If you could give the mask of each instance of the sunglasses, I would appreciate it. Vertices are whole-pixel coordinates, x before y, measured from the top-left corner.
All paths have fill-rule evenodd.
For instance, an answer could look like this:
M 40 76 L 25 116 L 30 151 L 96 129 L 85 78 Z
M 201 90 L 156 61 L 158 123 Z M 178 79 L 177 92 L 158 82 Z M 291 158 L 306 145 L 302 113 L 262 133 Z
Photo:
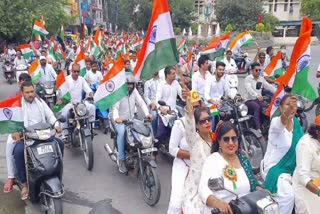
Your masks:
M 211 117 L 206 117 L 208 118 L 201 119 L 199 120 L 199 124 L 202 125 L 207 124 L 205 123 L 209 123 L 213 120 L 212 119 Z
M 80 73 L 80 70 L 75 70 L 72 72 L 76 73 Z
M 237 143 L 238 141 L 238 137 L 237 136 L 234 136 L 230 137 L 224 137 L 222 138 L 225 144 L 226 143 L 230 143 L 230 139 L 233 143 Z
M 256 72 L 261 72 L 261 69 L 255 69 Z

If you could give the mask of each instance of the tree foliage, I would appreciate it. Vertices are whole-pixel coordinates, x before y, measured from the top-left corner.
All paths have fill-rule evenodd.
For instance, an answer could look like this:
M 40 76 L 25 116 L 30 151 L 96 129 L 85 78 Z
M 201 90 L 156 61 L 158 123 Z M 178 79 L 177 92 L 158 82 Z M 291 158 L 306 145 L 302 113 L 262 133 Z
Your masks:
M 66 25 L 71 23 L 73 19 L 70 15 L 66 13 L 63 7 L 66 3 L 66 0 L 57 0 L 53 1 L 41 0 L 0 0 L 0 36 L 6 39 L 13 40 L 18 40 L 28 38 L 30 38 L 34 21 L 36 19 L 40 19 L 43 14 L 46 20 L 46 27 L 48 31 L 52 34 L 57 33 L 62 22 Z
M 279 25 L 280 22 L 278 18 L 273 15 L 269 13 L 265 13 L 264 15 L 263 13 L 263 22 L 266 28 L 267 28 L 266 31 L 273 31 L 277 25 Z
M 215 13 L 218 21 L 223 29 L 229 24 L 233 24 L 234 29 L 240 31 L 244 30 L 246 28 L 254 29 L 258 19 L 259 15 L 263 15 L 263 10 L 261 1 L 253 0 L 236 0 L 238 1 L 230 0 L 216 0 L 214 8 L 215 8 Z
M 107 0 L 108 7 L 109 21 L 114 24 L 117 24 L 119 29 L 128 30 L 136 30 L 147 29 L 151 16 L 153 0 Z M 194 0 L 169 0 L 172 21 L 174 27 L 185 28 L 189 27 L 194 19 Z
M 320 0 L 302 0 L 301 3 L 301 11 L 304 15 L 308 15 L 309 16 L 313 19 L 316 20 L 320 20 Z

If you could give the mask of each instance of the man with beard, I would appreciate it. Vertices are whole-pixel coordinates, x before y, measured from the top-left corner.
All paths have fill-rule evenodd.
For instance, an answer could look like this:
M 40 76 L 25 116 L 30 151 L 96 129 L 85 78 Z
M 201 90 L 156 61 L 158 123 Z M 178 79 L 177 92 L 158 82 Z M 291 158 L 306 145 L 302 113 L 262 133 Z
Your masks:
M 205 99 L 210 103 L 214 105 L 218 106 L 222 105 L 220 103 L 221 98 L 223 95 L 228 93 L 229 89 L 229 87 L 226 81 L 222 77 L 224 76 L 225 68 L 225 63 L 221 62 L 217 62 L 216 65 L 216 69 L 215 74 L 212 79 L 205 87 Z
M 38 94 L 41 90 L 42 89 L 39 83 L 43 83 L 56 81 L 57 75 L 55 71 L 52 66 L 53 65 L 47 64 L 46 56 L 40 56 L 40 63 L 39 70 L 41 74 L 39 81 L 35 82 L 36 86 L 37 84 L 36 91 Z
M 146 104 L 135 87 L 136 81 L 132 74 L 128 72 L 127 77 L 128 95 L 115 104 L 111 109 L 111 120 L 116 130 L 117 134 L 118 160 L 117 162 L 120 173 L 127 173 L 127 168 L 125 162 L 125 126 L 123 123 L 124 120 L 129 119 L 133 119 L 134 117 L 136 107 L 139 107 L 146 117 L 152 120 L 152 116 L 153 115 L 149 114 L 148 108 Z

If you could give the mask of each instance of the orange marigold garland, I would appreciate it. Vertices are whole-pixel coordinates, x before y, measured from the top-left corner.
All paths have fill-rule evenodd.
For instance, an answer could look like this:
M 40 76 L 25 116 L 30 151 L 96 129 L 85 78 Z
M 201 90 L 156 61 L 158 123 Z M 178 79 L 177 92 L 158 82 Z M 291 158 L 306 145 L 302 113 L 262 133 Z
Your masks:
M 237 184 L 236 186 L 237 178 L 237 174 L 235 170 L 231 165 L 227 165 L 224 170 L 224 175 L 228 180 L 232 181 L 233 185 L 233 188 L 234 190 L 237 189 Z

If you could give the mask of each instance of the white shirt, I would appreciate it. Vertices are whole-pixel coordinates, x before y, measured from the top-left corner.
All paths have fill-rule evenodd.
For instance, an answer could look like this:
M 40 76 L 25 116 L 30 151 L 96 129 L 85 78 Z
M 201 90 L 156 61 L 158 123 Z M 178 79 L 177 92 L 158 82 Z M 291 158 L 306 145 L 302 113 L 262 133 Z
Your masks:
M 267 82 L 264 77 L 260 76 L 259 76 L 258 80 L 255 80 L 252 74 L 251 74 L 245 78 L 245 91 L 244 98 L 247 100 L 255 100 L 259 94 L 260 96 L 262 92 L 262 88 L 264 88 L 272 92 L 273 94 L 276 90 L 276 88 Z M 259 89 L 256 88 L 256 86 L 258 82 L 261 82 L 262 84 L 261 88 Z
M 42 77 L 40 79 L 40 83 L 56 81 L 57 75 L 55 71 L 52 66 L 53 65 L 48 64 L 47 63 L 45 67 L 40 66 L 39 69 L 42 75 Z
M 100 83 L 102 81 L 103 77 L 101 72 L 100 71 L 96 71 L 96 73 L 94 73 L 90 70 L 88 71 L 87 72 L 84 77 L 86 81 L 87 81 L 89 85 L 96 83 Z
M 176 109 L 176 101 L 178 94 L 181 99 L 182 99 L 182 89 L 178 81 L 174 80 L 170 85 L 166 82 L 161 82 L 157 89 L 156 98 L 156 103 L 158 106 L 158 101 L 164 101 L 167 105 L 171 107 L 171 109 Z
M 68 54 L 67 59 L 70 59 L 74 61 L 78 53 L 76 51 L 75 53 L 73 49 L 72 48 Z
M 196 71 L 192 76 L 192 89 L 198 92 L 201 98 L 205 96 L 205 89 L 206 85 L 210 84 L 210 83 L 212 80 L 212 76 L 210 72 L 208 71 L 205 72 L 205 76 L 203 77 L 204 76 L 200 74 L 200 71 Z
M 231 194 L 231 193 L 224 190 L 215 191 L 215 192 L 211 191 L 208 186 L 208 181 L 211 179 L 223 178 L 224 188 L 235 193 L 240 197 L 247 195 L 250 191 L 250 183 L 248 178 L 243 168 L 235 169 L 237 176 L 237 183 L 236 181 L 237 188 L 233 190 L 233 182 L 228 179 L 224 176 L 224 170 L 228 164 L 228 163 L 217 151 L 208 157 L 205 161 L 203 165 L 199 187 L 199 193 L 203 203 L 205 204 L 209 196 L 213 195 L 224 202 L 229 203 L 233 199 L 235 199 L 235 195 Z M 211 214 L 211 209 L 213 208 L 206 207 L 204 214 Z
M 264 158 L 264 172 L 267 174 L 270 168 L 277 164 L 284 156 L 288 151 L 291 147 L 293 134 L 292 131 L 288 131 L 282 123 L 280 117 L 276 117 L 271 120 L 271 122 L 268 136 L 268 140 L 267 149 Z
M 74 103 L 80 103 L 82 100 L 82 95 L 83 91 L 85 91 L 87 95 L 92 91 L 85 79 L 83 77 L 79 76 L 77 80 L 74 80 L 70 73 L 70 75 L 66 77 L 66 81 L 70 90 L 69 90 L 71 97 L 71 102 Z
M 226 64 L 225 71 L 226 74 L 235 73 L 236 73 L 238 69 L 234 59 L 231 58 L 229 62 L 226 57 L 223 60 L 224 63 Z
M 144 98 L 148 106 L 152 103 L 156 104 L 156 95 L 158 86 L 160 83 L 160 79 L 155 79 L 153 78 L 145 82 L 144 87 Z
M 52 126 L 56 120 L 56 119 L 53 113 L 47 105 L 42 99 L 41 101 L 42 105 L 40 106 L 39 107 L 35 101 L 34 101 L 31 103 L 25 101 L 25 103 L 24 107 L 26 111 L 29 116 L 27 117 L 28 119 L 28 123 L 27 121 L 28 126 L 32 126 L 33 125 L 41 122 L 46 123 L 46 121 L 42 121 L 42 113 L 40 112 L 44 111 L 44 114 L 46 119 Z M 35 99 L 40 99 L 36 97 Z
M 162 70 L 159 70 L 159 76 L 162 83 L 163 81 L 164 83 L 165 79 L 164 69 L 160 69 Z
M 143 100 L 137 89 L 134 89 L 130 96 L 127 96 L 123 98 L 118 102 L 111 108 L 112 117 L 115 121 L 117 118 L 126 119 L 134 119 L 135 109 L 136 106 L 140 107 L 145 116 L 147 116 L 149 113 L 147 106 Z
M 130 61 L 132 72 L 135 68 L 137 63 L 137 59 L 136 61 L 130 60 Z
M 21 56 L 20 60 L 17 56 L 14 61 L 14 66 L 17 67 L 19 65 L 27 65 L 26 60 Z
M 319 73 L 320 71 L 320 63 L 317 70 Z
M 229 87 L 226 81 L 222 77 L 218 82 L 216 79 L 215 75 L 212 76 L 212 81 L 208 84 L 206 85 L 205 90 L 205 99 L 208 100 L 212 99 L 216 101 L 220 101 L 220 100 L 223 95 L 228 93 L 229 89 Z
M 16 55 L 16 51 L 13 49 L 8 49 L 8 54 L 11 55 Z
M 271 61 L 271 57 L 267 54 L 266 55 L 265 64 L 264 62 L 265 66 L 268 66 L 269 65 Z

